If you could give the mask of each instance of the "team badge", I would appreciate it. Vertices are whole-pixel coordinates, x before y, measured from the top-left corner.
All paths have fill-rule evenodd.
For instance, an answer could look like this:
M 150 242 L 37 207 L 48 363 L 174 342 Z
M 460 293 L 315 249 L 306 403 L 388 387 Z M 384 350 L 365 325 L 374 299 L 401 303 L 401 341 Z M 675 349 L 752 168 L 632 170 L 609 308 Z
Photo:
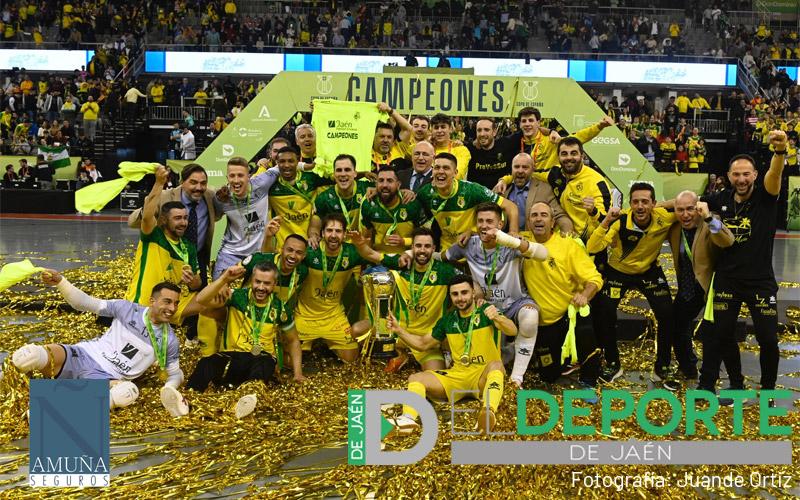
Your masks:
M 247 265 L 251 262 L 252 258 L 252 256 L 247 256 L 242 262 L 243 265 Z
M 638 236 L 636 235 L 631 235 L 627 237 L 628 241 L 634 242 L 638 240 Z
M 465 206 L 465 200 L 463 196 L 459 196 L 456 203 L 458 207 L 463 209 Z
M 446 225 L 449 226 L 450 226 L 452 222 L 452 218 L 448 216 L 445 221 Z
M 306 190 L 307 188 L 307 184 L 305 181 L 301 181 L 297 183 L 297 186 L 302 190 Z
M 477 315 L 474 316 L 473 322 L 474 326 L 478 326 L 480 321 L 480 317 Z
M 405 208 L 401 208 L 399 212 L 399 215 L 402 220 L 406 220 L 407 218 L 407 211 Z
M 273 323 L 277 317 L 277 312 L 275 309 L 271 309 L 270 311 L 269 318 Z
M 578 182 L 575 187 L 576 187 L 576 190 L 580 192 L 581 191 L 583 190 L 583 184 L 582 182 Z
M 313 260 L 313 262 L 315 265 L 319 265 L 320 263 L 319 259 L 316 256 Z
M 429 278 L 430 282 L 433 283 L 437 281 L 437 274 L 435 271 L 431 271 Z
M 362 194 L 357 194 L 356 196 L 356 200 L 359 205 L 363 200 L 364 198 L 364 195 Z
M 288 319 L 288 317 L 285 311 L 282 311 L 280 317 L 280 318 L 282 322 L 286 322 Z
M 348 268 L 349 266 L 349 259 L 348 257 L 344 257 L 342 260 L 342 267 L 344 268 Z
M 288 208 L 293 211 L 295 203 L 294 201 L 289 201 L 288 204 Z

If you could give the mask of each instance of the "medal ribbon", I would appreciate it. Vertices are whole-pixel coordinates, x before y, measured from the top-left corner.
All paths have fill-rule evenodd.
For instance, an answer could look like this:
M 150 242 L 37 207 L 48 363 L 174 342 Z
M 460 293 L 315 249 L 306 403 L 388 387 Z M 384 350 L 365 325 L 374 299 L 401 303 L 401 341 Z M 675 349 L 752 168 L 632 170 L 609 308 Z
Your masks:
M 188 265 L 189 263 L 189 251 L 185 243 L 182 238 L 179 240 L 177 245 L 172 242 L 169 238 L 166 238 L 169 243 L 171 247 L 184 263 Z
M 693 257 L 691 249 L 689 245 L 688 244 L 688 240 L 686 236 L 685 230 L 681 230 L 682 234 L 682 241 L 684 250 L 690 261 L 692 261 Z
M 411 279 L 409 283 L 411 299 L 411 308 L 415 308 L 420 300 L 425 286 L 428 280 L 433 267 L 433 259 L 431 259 L 419 285 L 417 289 L 415 286 L 415 270 L 413 266 L 411 272 Z
M 297 268 L 295 267 L 291 274 L 288 288 L 288 292 L 286 300 L 288 302 L 291 298 L 294 292 L 296 286 L 297 274 Z M 280 254 L 276 254 L 275 259 L 274 257 L 274 262 L 278 268 L 280 274 L 280 262 L 279 262 L 281 258 Z
M 154 328 L 149 317 L 149 313 L 150 309 L 148 308 L 144 314 L 144 322 L 151 342 L 160 370 L 166 370 L 167 345 L 168 333 L 168 328 L 167 324 L 161 324 L 161 339 L 159 344 L 157 341 Z
M 351 226 L 351 221 L 349 211 L 344 201 L 339 194 L 338 186 L 334 186 L 334 192 L 338 200 L 341 209 L 347 223 L 346 229 L 349 229 Z M 356 186 L 354 186 L 354 192 L 353 196 L 356 196 Z
M 380 200 L 376 199 L 377 205 L 387 213 L 392 219 L 392 223 L 386 231 L 385 236 L 390 236 L 396 230 L 398 223 L 397 219 L 397 215 L 403 203 L 398 203 L 398 206 L 392 211 L 385 206 Z
M 259 342 L 261 331 L 267 320 L 271 309 L 274 295 L 270 294 L 269 300 L 263 309 L 261 315 L 257 317 L 255 298 L 251 289 L 249 294 L 248 309 L 248 317 L 251 322 L 251 329 L 252 345 L 255 346 L 260 345 Z
M 469 356 L 471 348 L 472 335 L 474 326 L 474 319 L 478 309 L 476 305 L 472 311 L 469 317 L 469 324 L 468 329 L 466 334 L 461 330 L 460 325 L 461 317 L 459 312 L 458 314 L 458 320 L 456 323 L 456 327 L 459 333 L 465 337 L 465 341 L 464 350 L 462 356 Z
M 434 195 L 439 198 L 443 200 L 440 206 L 436 209 L 432 211 L 432 215 L 435 216 L 443 209 L 446 204 L 447 200 L 448 200 L 456 195 L 458 190 L 458 180 L 454 179 L 450 194 L 448 196 L 444 197 L 441 196 L 435 188 L 434 191 Z
M 323 274 L 323 288 L 326 289 L 334 277 L 339 268 L 342 259 L 344 246 L 341 244 L 338 255 L 333 268 L 330 274 L 328 274 L 327 267 L 327 254 L 324 248 L 324 242 L 321 247 Z
M 499 251 L 499 247 L 496 247 L 493 255 L 490 267 L 490 272 L 486 284 L 487 290 L 490 290 L 492 282 L 496 272 L 496 268 L 498 260 Z M 488 265 L 489 261 L 489 257 L 487 256 L 485 247 L 481 244 L 484 256 L 485 261 Z
M 246 202 L 241 206 L 238 201 L 239 200 L 233 192 L 231 192 L 231 198 L 233 202 L 234 206 L 239 214 L 242 218 L 244 222 L 245 226 L 245 235 L 249 238 L 250 231 L 249 230 L 249 222 L 245 216 L 251 201 L 251 186 L 248 184 L 247 197 L 242 201 Z
M 279 183 L 291 191 L 305 200 L 309 203 L 313 204 L 313 200 L 309 194 L 304 192 L 296 187 L 297 182 L 302 178 L 299 172 L 295 179 L 294 184 L 287 182 L 281 177 L 279 177 Z

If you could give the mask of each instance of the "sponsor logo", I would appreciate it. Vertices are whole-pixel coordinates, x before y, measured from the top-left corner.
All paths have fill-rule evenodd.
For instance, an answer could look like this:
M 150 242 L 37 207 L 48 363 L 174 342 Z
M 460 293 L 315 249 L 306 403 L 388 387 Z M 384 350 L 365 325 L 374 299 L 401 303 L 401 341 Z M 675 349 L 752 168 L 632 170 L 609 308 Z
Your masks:
M 331 93 L 333 89 L 333 76 L 329 75 L 318 75 L 317 78 L 316 90 L 322 95 L 327 95 Z
M 631 161 L 631 157 L 627 154 L 621 152 L 618 156 L 618 165 L 621 166 L 625 166 L 629 165 Z
M 231 157 L 234 153 L 234 146 L 229 144 L 223 144 L 221 147 L 222 155 L 226 157 Z
M 133 358 L 139 351 L 140 350 L 128 342 L 123 348 L 121 352 L 123 355 L 129 359 L 133 359 Z
M 333 290 L 329 290 L 321 288 L 314 288 L 314 297 L 320 298 L 328 300 L 333 300 L 339 298 L 339 291 Z
M 239 137 L 244 138 L 261 138 L 263 134 L 261 130 L 257 129 L 252 129 L 245 127 L 240 127 L 237 132 Z
M 522 95 L 524 99 L 532 101 L 538 98 L 539 92 L 538 85 L 538 81 L 526 80 L 521 81 L 523 84 Z
M 601 145 L 619 145 L 621 144 L 619 139 L 615 137 L 601 137 L 599 136 L 592 139 L 590 143 Z

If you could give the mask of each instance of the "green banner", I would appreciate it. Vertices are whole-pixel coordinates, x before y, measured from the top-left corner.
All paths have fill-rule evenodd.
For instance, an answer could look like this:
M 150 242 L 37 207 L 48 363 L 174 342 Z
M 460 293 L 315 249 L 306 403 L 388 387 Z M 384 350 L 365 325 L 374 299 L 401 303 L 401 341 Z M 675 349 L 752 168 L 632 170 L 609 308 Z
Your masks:
M 703 193 L 706 187 L 708 180 L 707 174 L 691 173 L 676 174 L 674 173 L 659 173 L 663 183 L 663 195 L 664 199 L 670 199 L 674 198 L 681 192 L 685 190 L 693 191 L 699 195 Z
M 77 168 L 81 161 L 81 157 L 74 157 L 70 156 L 69 159 L 70 164 L 60 168 L 56 168 L 54 176 L 54 180 L 77 180 Z M 14 166 L 14 171 L 18 173 L 19 167 L 19 160 L 26 159 L 31 168 L 35 167 L 38 158 L 35 156 L 0 156 L 0 166 L 2 166 L 2 172 L 5 173 L 5 167 L 10 164 Z
M 595 123 L 605 115 L 589 95 L 573 80 L 556 78 L 483 77 L 470 75 L 385 74 L 282 72 L 275 76 L 270 82 L 196 160 L 208 170 L 210 186 L 224 185 L 227 161 L 234 156 L 241 156 L 250 161 L 267 142 L 299 111 L 308 112 L 313 100 L 330 99 L 364 102 L 386 102 L 401 113 L 430 115 L 441 112 L 454 116 L 472 116 L 515 117 L 520 108 L 530 106 L 539 108 L 543 117 L 554 118 L 570 133 Z M 585 145 L 586 152 L 599 166 L 612 183 L 625 193 L 635 181 L 647 181 L 653 184 L 659 197 L 663 197 L 662 181 L 650 164 L 616 127 L 608 127 L 597 137 Z
M 798 14 L 800 11 L 800 2 L 797 0 L 762 0 L 761 5 L 762 3 L 764 10 L 771 13 L 794 14 Z
M 800 230 L 800 176 L 790 176 L 788 187 L 789 192 L 788 197 L 787 222 L 787 230 Z

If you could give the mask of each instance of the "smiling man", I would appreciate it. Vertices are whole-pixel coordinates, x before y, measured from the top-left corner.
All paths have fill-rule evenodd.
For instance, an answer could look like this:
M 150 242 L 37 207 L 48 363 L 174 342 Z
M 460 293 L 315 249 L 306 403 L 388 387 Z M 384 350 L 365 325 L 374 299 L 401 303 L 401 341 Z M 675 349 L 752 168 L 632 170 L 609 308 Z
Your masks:
M 447 153 L 451 155 L 457 159 L 457 179 L 466 179 L 470 157 L 470 152 L 464 145 L 455 145 L 451 139 L 452 127 L 452 118 L 444 114 L 440 113 L 433 116 L 430 122 L 431 132 L 430 141 L 434 146 L 436 154 Z
M 636 181 L 630 188 L 630 209 L 625 211 L 612 207 L 603 221 L 593 232 L 587 243 L 588 253 L 597 253 L 609 247 L 608 263 L 602 271 L 605 283 L 601 291 L 592 302 L 594 315 L 600 315 L 596 324 L 602 329 L 598 335 L 603 348 L 606 365 L 600 376 L 601 381 L 610 383 L 624 373 L 620 364 L 616 333 L 618 304 L 629 289 L 638 289 L 645 296 L 658 324 L 656 360 L 652 377 L 654 381 L 662 382 L 666 389 L 676 391 L 681 385 L 673 379 L 669 370 L 674 332 L 674 317 L 669 285 L 658 261 L 658 256 L 671 226 L 677 220 L 672 210 L 655 207 L 655 190 L 651 184 Z
M 313 163 L 314 159 L 316 156 L 316 133 L 314 128 L 309 124 L 300 124 L 295 130 L 295 136 L 296 142 L 300 150 L 301 162 L 308 163 Z
M 153 366 L 157 367 L 160 379 L 164 384 L 161 390 L 161 402 L 173 417 L 185 416 L 190 409 L 177 389 L 183 381 L 183 373 L 179 364 L 179 343 L 170 324 L 179 306 L 180 290 L 175 284 L 167 282 L 158 283 L 146 291 L 149 298 L 145 306 L 125 300 L 103 300 L 88 295 L 73 285 L 56 271 L 49 269 L 42 272 L 42 282 L 48 286 L 55 286 L 71 306 L 79 311 L 88 312 L 113 319 L 110 327 L 101 337 L 73 344 L 23 345 L 12 354 L 11 361 L 23 374 L 39 370 L 46 378 L 61 379 L 104 379 L 110 381 L 110 409 L 130 406 L 139 397 L 139 389 L 132 381 L 146 373 Z
M 248 257 L 243 260 L 242 265 L 246 271 L 243 281 L 248 283 L 255 267 L 262 262 L 272 262 L 278 267 L 278 275 L 274 290 L 278 298 L 293 310 L 296 303 L 299 291 L 308 274 L 308 268 L 303 262 L 307 252 L 307 240 L 299 234 L 289 234 L 278 253 L 268 252 L 260 252 Z M 271 221 L 266 230 L 266 236 L 270 236 L 273 230 L 273 222 Z
M 508 138 L 497 138 L 497 124 L 494 118 L 484 117 L 478 120 L 476 124 L 476 139 L 475 144 L 466 144 L 471 156 L 469 161 L 466 179 L 485 186 L 495 186 L 499 179 L 503 176 L 511 173 L 511 165 L 507 158 L 509 146 Z

